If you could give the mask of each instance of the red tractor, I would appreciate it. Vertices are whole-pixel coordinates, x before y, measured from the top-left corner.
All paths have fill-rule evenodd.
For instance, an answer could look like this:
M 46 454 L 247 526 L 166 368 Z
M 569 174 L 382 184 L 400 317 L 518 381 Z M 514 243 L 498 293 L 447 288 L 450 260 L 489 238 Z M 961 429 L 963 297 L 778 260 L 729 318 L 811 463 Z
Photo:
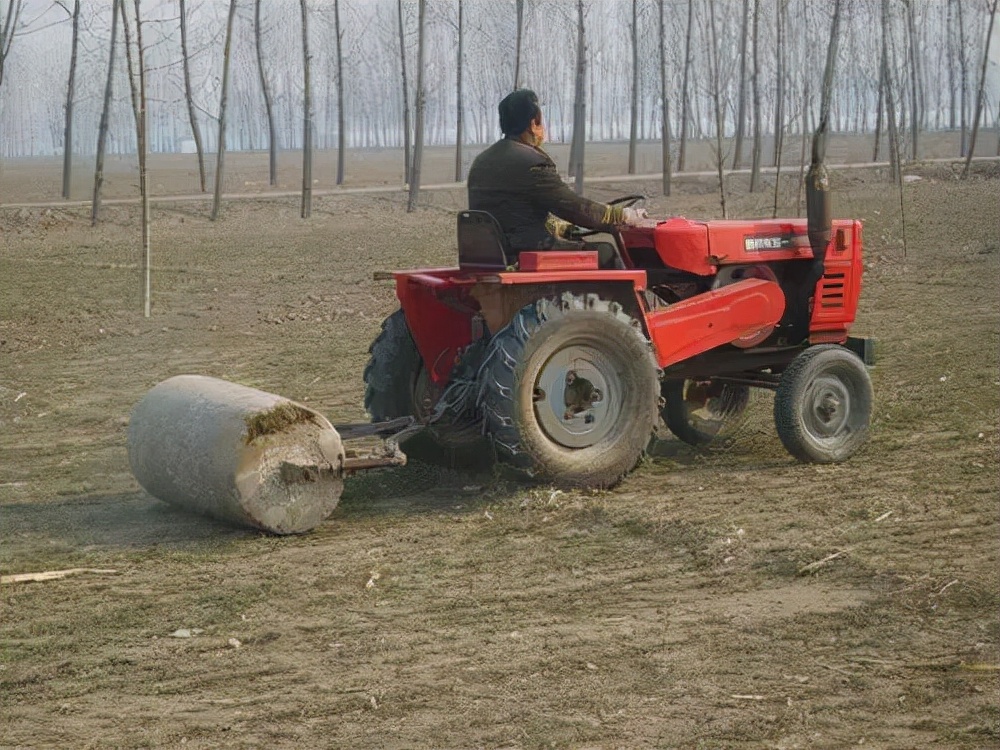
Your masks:
M 410 416 L 439 447 L 462 446 L 484 436 L 492 442 L 497 458 L 545 481 L 580 487 L 608 487 L 638 464 L 661 418 L 679 439 L 701 446 L 724 434 L 748 406 L 750 387 L 775 390 L 774 417 L 778 435 L 790 454 L 805 462 L 839 462 L 853 455 L 867 439 L 874 395 L 867 368 L 873 361 L 872 341 L 848 336 L 856 312 L 862 277 L 862 229 L 860 221 L 830 220 L 826 197 L 810 203 L 810 219 L 694 221 L 682 218 L 651 220 L 613 234 L 623 270 L 599 269 L 596 252 L 520 252 L 505 245 L 499 226 L 489 214 L 469 210 L 458 214 L 458 267 L 380 273 L 394 279 L 401 308 L 384 322 L 364 373 L 366 407 L 374 423 Z M 639 195 L 618 199 L 633 204 Z

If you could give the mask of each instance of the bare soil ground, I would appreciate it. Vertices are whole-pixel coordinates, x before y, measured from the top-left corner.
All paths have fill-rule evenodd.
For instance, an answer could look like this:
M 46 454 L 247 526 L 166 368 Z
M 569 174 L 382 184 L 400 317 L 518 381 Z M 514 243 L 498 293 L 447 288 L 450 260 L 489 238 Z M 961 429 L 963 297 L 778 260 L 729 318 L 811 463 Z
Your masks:
M 1000 745 L 1000 471 L 1000 168 L 980 163 L 966 182 L 948 165 L 913 166 L 903 192 L 906 245 L 898 191 L 873 170 L 836 173 L 835 215 L 865 219 L 867 271 L 857 332 L 879 337 L 874 428 L 870 446 L 842 466 L 803 466 L 784 453 L 771 422 L 769 393 L 757 395 L 747 427 L 723 448 L 700 452 L 665 436 L 650 458 L 613 491 L 583 494 L 517 484 L 497 473 L 474 474 L 417 464 L 353 478 L 330 521 L 304 536 L 279 538 L 228 527 L 174 510 L 143 493 L 128 472 L 124 435 L 131 407 L 154 383 L 178 373 L 207 373 L 301 400 L 342 422 L 363 419 L 361 375 L 370 341 L 395 304 L 391 283 L 372 281 L 372 270 L 454 262 L 454 212 L 466 204 L 461 190 L 427 193 L 420 211 L 407 215 L 397 194 L 317 198 L 310 221 L 299 220 L 297 200 L 273 198 L 229 203 L 214 224 L 201 201 L 158 207 L 154 219 L 153 317 L 141 317 L 136 208 L 113 205 L 95 230 L 82 208 L 0 210 L 0 566 L 4 574 L 78 567 L 116 571 L 0 587 L 0 747 L 370 747 L 987 748 Z M 664 199 L 655 183 L 600 184 L 588 191 L 597 199 L 645 190 L 652 214 L 719 215 L 713 184 L 689 178 Z M 754 195 L 739 176 L 731 181 L 731 216 L 770 216 L 774 179 Z M 780 192 L 781 213 L 795 213 L 795 187 Z M 32 184 L 28 170 L 21 194 L 54 194 Z M 836 555 L 809 574 L 801 568 Z

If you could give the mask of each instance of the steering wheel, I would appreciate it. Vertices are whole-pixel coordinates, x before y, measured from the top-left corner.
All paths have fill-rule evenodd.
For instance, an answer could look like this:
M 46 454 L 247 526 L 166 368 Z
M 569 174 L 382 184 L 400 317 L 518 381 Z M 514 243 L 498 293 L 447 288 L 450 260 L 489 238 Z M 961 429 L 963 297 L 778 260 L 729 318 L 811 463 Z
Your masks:
M 621 196 L 608 201 L 607 205 L 612 206 L 621 205 L 624 207 L 630 207 L 641 201 L 646 199 L 646 196 L 641 194 L 632 194 Z M 607 232 L 600 230 L 596 230 L 577 228 L 571 232 L 571 238 L 575 240 L 582 239 L 599 234 L 606 234 Z

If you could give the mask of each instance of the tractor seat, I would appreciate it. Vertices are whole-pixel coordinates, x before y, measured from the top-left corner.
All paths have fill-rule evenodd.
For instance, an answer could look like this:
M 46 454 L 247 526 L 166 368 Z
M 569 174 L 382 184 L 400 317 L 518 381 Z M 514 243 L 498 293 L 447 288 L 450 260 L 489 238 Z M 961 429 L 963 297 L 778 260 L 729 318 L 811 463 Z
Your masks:
M 467 210 L 458 213 L 457 222 L 459 268 L 463 270 L 503 270 L 516 260 L 511 252 L 505 235 L 499 223 L 493 215 L 485 211 Z

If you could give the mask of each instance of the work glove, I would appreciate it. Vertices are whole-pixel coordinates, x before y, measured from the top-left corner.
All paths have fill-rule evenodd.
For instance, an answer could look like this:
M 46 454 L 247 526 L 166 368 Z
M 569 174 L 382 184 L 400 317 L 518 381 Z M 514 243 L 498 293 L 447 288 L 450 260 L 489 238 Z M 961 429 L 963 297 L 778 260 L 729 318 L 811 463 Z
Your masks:
M 648 219 L 648 211 L 644 208 L 626 207 L 622 209 L 622 223 L 631 226 L 636 226 L 641 224 L 644 220 Z
M 546 220 L 545 225 L 550 234 L 557 238 L 566 239 L 571 237 L 574 226 L 572 223 L 558 218 L 550 213 Z

